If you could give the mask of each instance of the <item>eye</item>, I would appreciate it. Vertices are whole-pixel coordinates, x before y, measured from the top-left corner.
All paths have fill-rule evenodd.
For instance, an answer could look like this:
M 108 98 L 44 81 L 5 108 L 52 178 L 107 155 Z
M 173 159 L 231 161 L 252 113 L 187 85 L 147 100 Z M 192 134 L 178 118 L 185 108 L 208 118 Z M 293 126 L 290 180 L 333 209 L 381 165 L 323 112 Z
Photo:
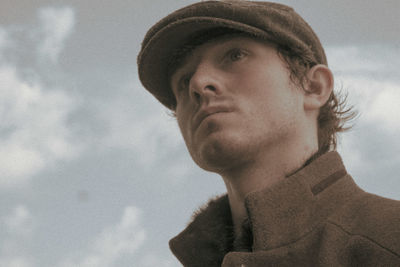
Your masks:
M 229 50 L 227 54 L 229 60 L 233 62 L 238 61 L 242 59 L 247 55 L 245 51 L 241 49 L 237 48 L 235 48 L 230 50 Z
M 190 75 L 182 75 L 184 76 L 180 77 L 174 89 L 176 90 L 173 90 L 176 95 L 180 95 L 181 92 L 187 90 L 189 86 L 190 80 Z
M 180 80 L 179 85 L 179 89 L 181 90 L 183 89 L 187 89 L 189 85 L 190 81 L 190 76 L 188 75 L 183 76 Z

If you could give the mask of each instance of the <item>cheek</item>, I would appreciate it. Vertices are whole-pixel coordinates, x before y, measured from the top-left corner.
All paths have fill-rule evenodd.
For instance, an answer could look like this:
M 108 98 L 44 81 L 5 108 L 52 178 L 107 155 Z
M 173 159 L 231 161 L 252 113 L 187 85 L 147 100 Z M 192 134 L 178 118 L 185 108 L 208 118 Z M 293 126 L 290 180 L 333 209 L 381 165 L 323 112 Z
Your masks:
M 189 141 L 188 139 L 190 135 L 190 119 L 189 112 L 187 112 L 177 109 L 176 116 L 177 122 L 180 129 L 182 135 L 186 143 Z
M 258 75 L 252 75 L 241 81 L 240 85 L 246 89 L 243 94 L 242 101 L 247 102 L 242 106 L 246 109 L 246 113 L 250 113 L 251 117 L 260 118 L 261 121 L 266 121 L 283 119 L 282 116 L 289 112 L 294 112 L 294 109 L 298 110 L 299 109 L 298 97 L 294 91 L 298 88 L 292 88 L 286 78 L 288 77 L 279 74 L 275 77 L 267 73 Z M 247 84 L 247 88 L 243 86 Z

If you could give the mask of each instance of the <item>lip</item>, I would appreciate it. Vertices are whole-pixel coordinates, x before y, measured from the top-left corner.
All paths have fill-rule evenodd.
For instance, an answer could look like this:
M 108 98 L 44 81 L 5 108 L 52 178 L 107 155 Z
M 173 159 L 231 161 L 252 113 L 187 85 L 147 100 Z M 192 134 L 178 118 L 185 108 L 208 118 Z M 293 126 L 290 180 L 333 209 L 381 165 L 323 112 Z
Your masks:
M 231 108 L 227 106 L 206 106 L 208 107 L 204 107 L 200 108 L 193 118 L 193 122 L 194 130 L 196 130 L 200 125 L 203 120 L 209 116 L 210 116 L 217 113 L 227 113 L 232 111 L 232 108 Z

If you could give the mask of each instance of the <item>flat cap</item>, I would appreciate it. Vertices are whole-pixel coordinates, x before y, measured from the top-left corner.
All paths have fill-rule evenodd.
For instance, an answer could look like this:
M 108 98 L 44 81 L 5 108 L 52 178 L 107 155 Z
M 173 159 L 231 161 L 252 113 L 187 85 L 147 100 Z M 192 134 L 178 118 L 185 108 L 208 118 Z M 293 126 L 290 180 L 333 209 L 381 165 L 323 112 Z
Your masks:
M 300 55 L 305 55 L 316 63 L 328 65 L 324 50 L 317 36 L 309 25 L 290 7 L 278 3 L 249 1 L 230 0 L 225 1 L 204 1 L 187 6 L 172 13 L 155 24 L 147 33 L 142 43 L 141 51 L 138 56 L 138 67 L 139 77 L 144 87 L 158 99 L 166 107 L 172 109 L 176 103 L 169 84 L 169 63 L 173 58 L 174 52 L 188 42 L 195 33 L 218 28 L 225 28 L 240 31 L 262 39 L 268 40 L 291 49 Z

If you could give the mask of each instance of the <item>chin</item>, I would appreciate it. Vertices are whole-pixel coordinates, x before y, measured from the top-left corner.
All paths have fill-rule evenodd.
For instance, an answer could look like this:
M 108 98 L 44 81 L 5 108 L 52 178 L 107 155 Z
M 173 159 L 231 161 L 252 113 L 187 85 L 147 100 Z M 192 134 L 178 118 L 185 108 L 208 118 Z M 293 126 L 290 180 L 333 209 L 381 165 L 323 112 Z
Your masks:
M 232 165 L 236 165 L 243 160 L 243 155 L 245 155 L 245 145 L 241 144 L 240 140 L 236 140 L 230 136 L 231 138 L 227 136 L 221 137 L 223 136 L 215 137 L 217 136 L 211 138 L 201 145 L 197 151 L 197 153 L 191 153 L 194 161 L 203 169 L 209 171 L 216 172 L 220 172 L 225 169 L 232 168 Z

